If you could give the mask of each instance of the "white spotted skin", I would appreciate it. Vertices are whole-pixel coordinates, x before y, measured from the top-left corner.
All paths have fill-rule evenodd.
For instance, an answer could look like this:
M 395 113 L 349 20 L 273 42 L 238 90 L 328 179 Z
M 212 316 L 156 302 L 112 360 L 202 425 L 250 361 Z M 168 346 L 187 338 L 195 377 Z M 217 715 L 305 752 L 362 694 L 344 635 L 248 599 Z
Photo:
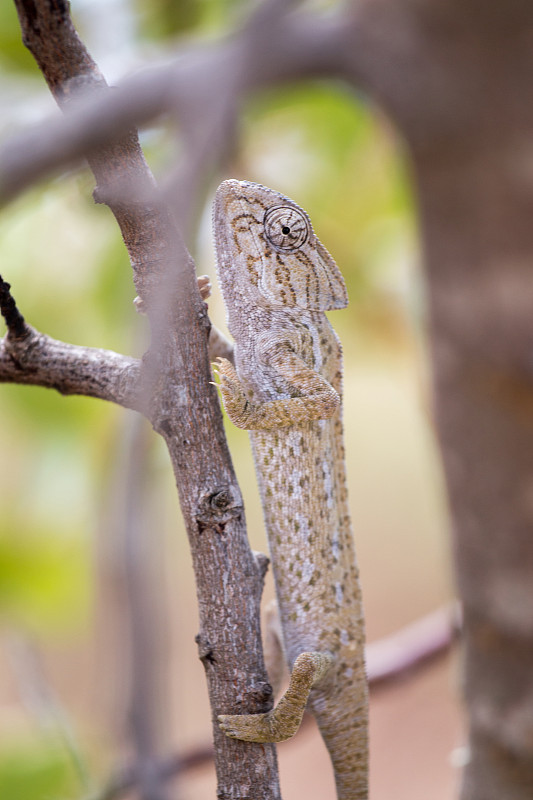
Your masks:
M 332 667 L 311 691 L 310 704 L 332 758 L 339 800 L 365 800 L 367 793 L 367 689 L 364 662 L 364 621 L 347 496 L 342 421 L 342 353 L 339 341 L 323 311 L 346 306 L 347 300 L 343 279 L 333 259 L 317 239 L 306 214 L 286 197 L 260 185 L 226 180 L 217 191 L 214 217 L 219 279 L 226 304 L 229 328 L 235 340 L 235 366 L 241 395 L 222 389 L 226 410 L 235 423 L 250 430 L 273 569 L 286 657 L 290 668 L 301 653 L 309 650 L 333 655 Z M 288 208 L 287 219 L 297 219 L 297 248 L 292 249 L 278 207 Z M 283 226 L 270 240 L 263 228 L 264 217 Z M 302 233 L 301 219 L 307 220 L 307 233 Z M 276 245 L 289 243 L 288 249 Z

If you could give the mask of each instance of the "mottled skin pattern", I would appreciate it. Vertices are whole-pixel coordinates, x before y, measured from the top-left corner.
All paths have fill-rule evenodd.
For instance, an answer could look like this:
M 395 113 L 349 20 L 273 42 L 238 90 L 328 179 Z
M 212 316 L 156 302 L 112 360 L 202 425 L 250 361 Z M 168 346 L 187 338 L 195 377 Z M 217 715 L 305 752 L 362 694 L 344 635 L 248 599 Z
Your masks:
M 272 712 L 258 715 L 221 715 L 221 727 L 229 736 L 252 741 L 282 741 L 297 731 L 307 700 L 333 760 L 338 800 L 362 800 L 367 797 L 367 689 L 364 665 L 364 628 L 359 583 L 347 499 L 342 423 L 342 356 L 340 343 L 323 311 L 347 305 L 345 284 L 333 259 L 315 236 L 307 215 L 289 199 L 261 185 L 231 180 L 221 184 L 215 197 L 214 220 L 219 279 L 226 304 L 229 328 L 235 340 L 235 369 L 226 359 L 219 360 L 220 387 L 226 411 L 236 426 L 250 430 L 263 504 L 283 636 L 283 648 L 292 674 L 289 689 Z

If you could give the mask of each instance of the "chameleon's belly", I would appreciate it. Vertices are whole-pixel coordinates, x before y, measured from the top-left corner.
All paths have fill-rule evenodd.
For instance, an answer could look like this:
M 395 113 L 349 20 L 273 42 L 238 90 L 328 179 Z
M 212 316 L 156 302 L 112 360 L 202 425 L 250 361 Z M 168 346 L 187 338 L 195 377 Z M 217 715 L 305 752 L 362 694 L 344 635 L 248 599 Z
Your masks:
M 343 459 L 340 452 L 342 432 L 340 417 L 304 423 L 284 429 L 251 432 L 272 562 L 286 654 L 290 665 L 302 651 L 328 651 L 334 654 L 342 653 L 342 661 L 362 648 L 361 599 L 348 509 Z

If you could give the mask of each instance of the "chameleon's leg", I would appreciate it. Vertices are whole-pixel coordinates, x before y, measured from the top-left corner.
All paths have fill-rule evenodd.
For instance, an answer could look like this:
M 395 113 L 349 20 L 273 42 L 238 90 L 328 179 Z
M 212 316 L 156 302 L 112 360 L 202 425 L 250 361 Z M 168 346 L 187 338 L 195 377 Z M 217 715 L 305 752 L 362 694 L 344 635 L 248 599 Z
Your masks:
M 288 353 L 286 357 L 286 365 L 279 363 L 274 359 L 264 359 L 280 373 L 299 392 L 298 396 L 254 404 L 248 397 L 234 366 L 226 358 L 219 358 L 214 366 L 214 372 L 219 375 L 220 381 L 218 385 L 226 412 L 233 423 L 238 427 L 249 430 L 285 427 L 316 419 L 328 419 L 338 410 L 340 402 L 340 397 L 334 388 L 317 372 L 307 366 L 301 358 L 293 353 Z
M 272 711 L 261 714 L 239 715 L 219 715 L 218 719 L 221 729 L 231 738 L 255 742 L 279 742 L 291 738 L 299 728 L 311 689 L 326 673 L 333 660 L 331 655 L 315 652 L 304 652 L 298 656 L 294 664 L 288 689 Z

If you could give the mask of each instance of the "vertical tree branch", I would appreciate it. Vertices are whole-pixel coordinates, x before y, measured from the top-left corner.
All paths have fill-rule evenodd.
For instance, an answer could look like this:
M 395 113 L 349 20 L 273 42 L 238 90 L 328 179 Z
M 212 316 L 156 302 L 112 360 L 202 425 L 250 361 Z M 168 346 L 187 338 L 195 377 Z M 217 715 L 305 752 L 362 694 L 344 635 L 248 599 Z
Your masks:
M 207 353 L 208 320 L 195 282 L 193 265 L 167 208 L 158 198 L 153 178 L 147 167 L 134 132 L 87 156 L 97 181 L 96 200 L 107 203 L 117 219 L 132 263 L 136 290 L 145 303 L 152 329 L 152 346 L 143 363 L 149 388 L 148 413 L 155 430 L 162 435 L 169 449 L 193 557 L 200 611 L 199 650 L 206 672 L 213 715 L 219 797 L 256 797 L 278 799 L 277 767 L 274 746 L 255 747 L 225 738 L 216 725 L 216 714 L 234 711 L 254 712 L 266 710 L 271 700 L 263 663 L 259 630 L 260 573 L 247 542 L 243 506 L 223 432 L 221 415 L 215 390 L 209 385 L 210 374 Z M 79 91 L 107 91 L 103 78 L 75 32 L 64 0 L 16 0 L 25 43 L 34 55 L 58 103 L 67 110 Z M 235 708 L 235 697 L 240 699 L 239 709 Z

